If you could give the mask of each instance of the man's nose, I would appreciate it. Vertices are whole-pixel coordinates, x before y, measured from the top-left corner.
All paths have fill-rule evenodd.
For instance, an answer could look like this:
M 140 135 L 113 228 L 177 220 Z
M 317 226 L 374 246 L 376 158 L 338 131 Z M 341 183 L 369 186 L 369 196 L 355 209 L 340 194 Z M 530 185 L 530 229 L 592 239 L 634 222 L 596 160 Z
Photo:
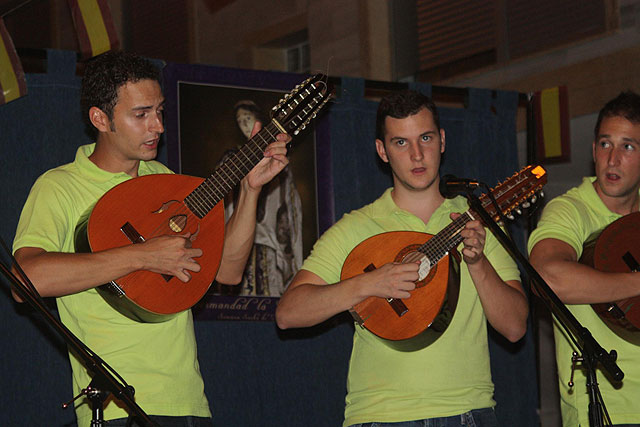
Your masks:
M 615 148 L 610 151 L 608 158 L 608 164 L 611 165 L 615 165 L 619 163 L 620 155 L 619 150 Z
M 424 155 L 423 155 L 421 147 L 417 144 L 412 144 L 410 149 L 410 153 L 411 159 L 415 161 L 419 161 L 423 159 Z
M 164 131 L 163 118 L 162 113 L 157 113 L 155 117 L 156 118 L 153 118 L 150 124 L 150 131 L 158 133 L 163 133 Z

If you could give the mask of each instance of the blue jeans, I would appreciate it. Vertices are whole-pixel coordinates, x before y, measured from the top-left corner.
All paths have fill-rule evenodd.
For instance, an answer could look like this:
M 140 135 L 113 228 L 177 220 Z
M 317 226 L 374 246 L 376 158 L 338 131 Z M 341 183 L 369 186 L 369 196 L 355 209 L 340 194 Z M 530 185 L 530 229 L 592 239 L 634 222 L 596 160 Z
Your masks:
M 387 423 L 381 423 L 375 422 L 351 425 L 351 427 L 497 427 L 498 423 L 493 408 L 485 408 L 483 409 L 473 410 L 463 414 L 447 417 L 433 418 L 421 420 Z
M 169 416 L 152 416 L 148 416 L 161 427 L 213 427 L 213 423 L 211 418 L 206 418 L 190 416 L 181 417 Z M 129 426 L 127 424 L 127 418 L 120 418 L 118 419 L 110 420 L 105 423 L 106 427 L 141 427 L 141 425 L 133 421 Z

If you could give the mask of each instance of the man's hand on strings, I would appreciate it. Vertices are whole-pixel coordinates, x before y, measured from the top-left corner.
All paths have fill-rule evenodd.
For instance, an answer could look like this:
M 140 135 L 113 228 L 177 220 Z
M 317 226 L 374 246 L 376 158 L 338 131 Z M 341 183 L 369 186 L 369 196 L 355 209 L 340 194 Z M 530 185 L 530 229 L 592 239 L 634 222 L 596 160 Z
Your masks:
M 287 151 L 287 145 L 292 139 L 290 135 L 282 133 L 276 136 L 276 141 L 268 145 L 264 153 L 264 157 L 249 173 L 245 179 L 249 190 L 259 191 L 265 184 L 269 182 L 279 173 L 284 169 L 290 160 L 286 157 Z M 262 126 L 260 122 L 255 122 L 251 136 L 252 138 L 260 131 Z
M 482 224 L 479 220 L 477 220 L 468 222 L 460 233 L 460 235 L 464 238 L 462 251 L 463 259 L 466 264 L 473 264 L 484 258 L 484 248 L 486 236 L 486 232 Z M 451 213 L 450 217 L 453 221 L 461 215 L 458 213 Z

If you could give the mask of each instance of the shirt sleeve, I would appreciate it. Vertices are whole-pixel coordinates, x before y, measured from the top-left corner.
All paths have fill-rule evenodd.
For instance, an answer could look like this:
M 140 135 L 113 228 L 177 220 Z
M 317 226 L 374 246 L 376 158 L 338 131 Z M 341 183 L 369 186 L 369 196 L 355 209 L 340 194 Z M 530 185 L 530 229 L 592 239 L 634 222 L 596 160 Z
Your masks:
M 67 218 L 71 218 L 71 212 L 68 212 L 68 195 L 56 184 L 45 176 L 39 177 L 33 186 L 25 203 L 19 220 L 13 245 L 13 252 L 23 247 L 38 247 L 50 252 L 57 252 L 64 251 L 73 235 L 73 229 Z
M 317 275 L 329 284 L 340 282 L 342 267 L 346 259 L 353 248 L 365 238 L 357 236 L 354 231 L 354 227 L 349 226 L 352 217 L 356 214 L 352 213 L 346 215 L 326 231 L 317 241 L 314 245 L 310 254 L 305 260 L 301 268 Z
M 576 252 L 578 258 L 581 256 L 585 239 L 585 232 L 583 223 L 580 219 L 586 210 L 585 206 L 582 209 L 582 214 L 579 206 L 561 197 L 554 199 L 548 203 L 543 212 L 537 227 L 529 237 L 528 246 L 529 254 L 537 242 L 546 239 L 553 238 L 564 242 L 571 246 Z

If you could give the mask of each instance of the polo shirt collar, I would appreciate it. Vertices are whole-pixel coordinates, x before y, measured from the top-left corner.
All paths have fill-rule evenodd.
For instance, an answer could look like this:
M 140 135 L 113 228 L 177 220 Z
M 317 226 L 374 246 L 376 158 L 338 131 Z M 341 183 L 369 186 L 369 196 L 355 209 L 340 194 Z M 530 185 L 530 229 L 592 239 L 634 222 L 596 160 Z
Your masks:
M 391 195 L 393 187 L 387 189 L 377 201 L 373 205 L 373 216 L 379 218 L 385 218 L 394 215 L 398 215 L 416 218 L 422 223 L 422 221 L 417 217 L 411 213 L 398 207 L 395 203 Z M 440 223 L 442 220 L 441 216 L 446 216 L 446 221 L 449 221 L 449 212 L 453 211 L 464 212 L 469 209 L 466 199 L 461 196 L 459 196 L 452 199 L 446 199 L 434 212 L 429 222 Z
M 621 217 L 621 215 L 611 211 L 604 203 L 599 196 L 594 188 L 593 183 L 597 178 L 593 176 L 591 177 L 583 177 L 583 183 L 577 188 L 582 198 L 587 202 L 589 206 L 592 206 L 596 213 L 611 218 L 616 219 Z
M 378 218 L 387 217 L 392 214 L 398 213 L 405 214 L 409 214 L 408 212 L 398 207 L 393 200 L 391 194 L 393 190 L 393 187 L 389 187 L 382 195 L 373 205 L 373 216 Z
M 94 181 L 103 183 L 111 180 L 122 181 L 132 178 L 131 176 L 123 172 L 114 173 L 101 169 L 88 158 L 93 152 L 95 148 L 95 143 L 84 145 L 79 147 L 76 153 L 75 162 L 81 173 L 88 178 Z M 146 165 L 143 165 L 144 162 L 140 162 L 139 171 L 146 170 Z

